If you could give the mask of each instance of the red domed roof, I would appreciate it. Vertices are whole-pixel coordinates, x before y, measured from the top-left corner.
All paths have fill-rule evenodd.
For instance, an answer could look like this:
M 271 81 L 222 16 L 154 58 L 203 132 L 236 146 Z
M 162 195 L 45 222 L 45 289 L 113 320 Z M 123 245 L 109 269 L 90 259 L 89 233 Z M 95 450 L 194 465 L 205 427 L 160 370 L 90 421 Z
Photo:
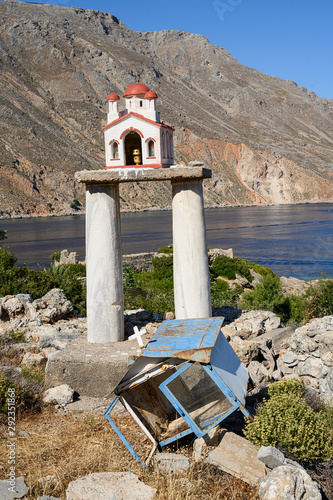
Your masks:
M 145 85 L 140 83 L 137 83 L 130 85 L 125 91 L 123 95 L 125 97 L 126 97 L 134 95 L 138 95 L 147 94 L 145 93 L 149 92 L 149 88 Z
M 145 99 L 156 99 L 158 97 L 156 93 L 153 91 L 148 91 L 144 96 Z
M 120 100 L 120 96 L 119 98 L 118 94 L 112 93 L 107 97 L 107 101 L 113 101 Z

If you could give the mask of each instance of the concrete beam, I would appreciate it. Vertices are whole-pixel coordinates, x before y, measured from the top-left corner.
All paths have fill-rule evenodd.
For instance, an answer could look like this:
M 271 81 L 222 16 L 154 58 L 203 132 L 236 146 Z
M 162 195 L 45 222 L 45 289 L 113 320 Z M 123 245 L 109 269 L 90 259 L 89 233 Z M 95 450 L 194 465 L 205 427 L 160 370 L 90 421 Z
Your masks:
M 181 166 L 173 166 L 175 167 L 157 169 L 147 168 L 131 168 L 104 170 L 86 171 L 76 172 L 75 177 L 79 183 L 94 184 L 121 183 L 124 182 L 149 181 L 165 181 L 169 180 L 174 181 L 179 180 L 185 180 L 211 178 L 211 170 L 202 166 L 187 167 Z

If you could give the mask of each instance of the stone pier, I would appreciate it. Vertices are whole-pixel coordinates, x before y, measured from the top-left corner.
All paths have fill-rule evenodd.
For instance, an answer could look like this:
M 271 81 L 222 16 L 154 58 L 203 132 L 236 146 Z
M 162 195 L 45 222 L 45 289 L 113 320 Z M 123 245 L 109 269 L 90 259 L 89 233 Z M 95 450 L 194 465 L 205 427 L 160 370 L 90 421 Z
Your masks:
M 121 182 L 160 181 L 171 181 L 173 198 L 172 205 L 173 213 L 174 277 L 176 318 L 203 318 L 211 316 L 210 290 L 202 184 L 203 179 L 211 177 L 211 170 L 201 166 L 188 167 L 176 166 L 168 168 L 153 169 L 145 168 L 132 168 L 77 172 L 75 176 L 77 181 L 86 184 L 86 242 L 88 343 L 103 343 L 121 341 L 124 337 L 123 317 L 124 313 L 121 250 L 119 188 Z
M 212 315 L 211 306 L 210 281 L 208 259 L 202 183 L 202 179 L 172 181 L 172 205 L 173 237 L 173 261 L 175 314 L 177 319 L 198 318 L 207 318 Z
M 119 341 L 124 339 L 124 317 L 122 260 L 119 193 L 119 184 L 109 184 L 102 185 L 87 185 L 86 192 L 86 240 L 87 312 L 88 342 L 94 342 L 102 343 Z

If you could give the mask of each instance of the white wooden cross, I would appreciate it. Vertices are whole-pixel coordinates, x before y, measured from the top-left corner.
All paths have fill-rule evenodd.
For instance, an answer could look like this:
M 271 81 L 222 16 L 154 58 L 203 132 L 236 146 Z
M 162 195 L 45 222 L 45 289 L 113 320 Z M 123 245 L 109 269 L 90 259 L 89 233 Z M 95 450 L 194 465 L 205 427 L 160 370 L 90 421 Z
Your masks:
M 136 339 L 137 339 L 139 346 L 142 350 L 144 347 L 144 345 L 141 337 L 146 333 L 146 330 L 144 329 L 139 330 L 137 326 L 134 326 L 134 334 L 128 337 L 129 340 Z

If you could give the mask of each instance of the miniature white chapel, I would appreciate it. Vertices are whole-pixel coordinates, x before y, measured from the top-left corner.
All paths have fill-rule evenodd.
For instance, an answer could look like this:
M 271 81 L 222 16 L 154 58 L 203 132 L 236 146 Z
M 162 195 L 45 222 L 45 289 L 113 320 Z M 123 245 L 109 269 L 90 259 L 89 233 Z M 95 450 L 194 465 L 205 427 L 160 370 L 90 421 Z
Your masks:
M 107 117 L 108 124 L 103 128 L 105 139 L 106 170 L 114 168 L 159 168 L 168 167 L 174 164 L 173 141 L 173 128 L 162 123 L 159 114 L 156 109 L 157 94 L 142 83 L 136 83 L 129 86 L 124 93 L 126 110 L 119 111 L 120 96 L 112 92 L 107 98 L 109 109 Z

